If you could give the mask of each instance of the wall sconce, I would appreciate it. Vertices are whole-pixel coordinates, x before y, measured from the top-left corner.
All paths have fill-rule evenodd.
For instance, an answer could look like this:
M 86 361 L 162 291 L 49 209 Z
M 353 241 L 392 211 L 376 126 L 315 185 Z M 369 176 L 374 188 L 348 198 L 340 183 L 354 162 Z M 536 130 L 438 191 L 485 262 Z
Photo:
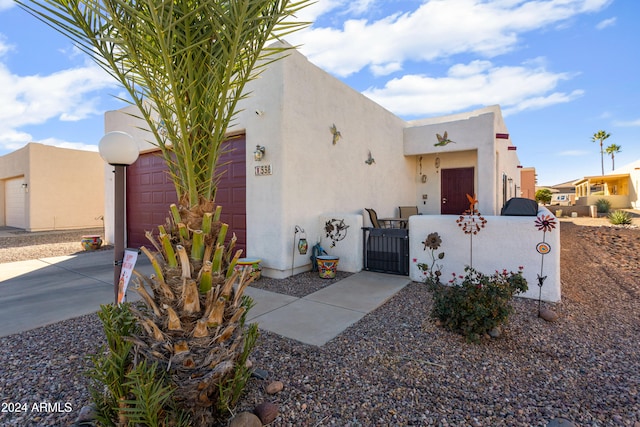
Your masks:
M 299 252 L 301 255 L 305 255 L 307 252 L 308 248 L 308 244 L 305 231 L 300 227 L 296 225 L 295 227 L 295 231 L 294 236 L 300 233 L 300 237 L 299 238 L 297 247 Z
M 266 150 L 264 146 L 256 145 L 256 149 L 253 154 L 254 154 L 254 160 L 257 161 L 262 161 L 263 158 Z
M 28 184 L 26 183 L 22 183 L 21 186 L 26 194 L 27 191 L 28 193 Z

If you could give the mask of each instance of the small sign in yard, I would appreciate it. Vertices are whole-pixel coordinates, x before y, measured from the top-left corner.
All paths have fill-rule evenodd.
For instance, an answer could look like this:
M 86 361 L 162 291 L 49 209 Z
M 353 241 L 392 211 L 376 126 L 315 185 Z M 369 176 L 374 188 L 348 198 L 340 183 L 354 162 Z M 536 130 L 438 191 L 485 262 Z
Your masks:
M 131 249 L 127 248 L 124 252 L 124 259 L 123 257 L 121 272 L 118 285 L 118 304 L 119 304 L 125 301 L 125 296 L 128 285 L 134 268 L 137 260 L 138 253 L 138 249 Z

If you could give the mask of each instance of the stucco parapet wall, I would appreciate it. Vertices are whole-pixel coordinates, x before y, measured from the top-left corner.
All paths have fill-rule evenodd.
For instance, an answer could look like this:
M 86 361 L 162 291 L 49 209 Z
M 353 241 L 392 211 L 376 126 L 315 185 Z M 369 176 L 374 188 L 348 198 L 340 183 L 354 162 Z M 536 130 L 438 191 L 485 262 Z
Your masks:
M 421 283 L 425 277 L 418 267 L 419 262 L 431 265 L 430 249 L 425 250 L 423 242 L 428 234 L 437 232 L 443 241 L 436 253 L 445 252 L 444 258 L 436 263 L 442 266 L 442 281 L 446 284 L 453 275 L 464 275 L 464 268 L 471 263 L 471 242 L 473 253 L 473 268 L 485 274 L 492 274 L 496 271 L 517 271 L 520 266 L 524 267 L 523 273 L 528 283 L 528 291 L 518 296 L 537 300 L 539 294 L 538 277 L 543 266 L 542 276 L 546 276 L 542 289 L 542 300 L 550 302 L 558 302 L 561 298 L 560 267 L 560 222 L 555 221 L 556 228 L 546 233 L 539 231 L 535 224 L 536 217 L 494 216 L 485 216 L 486 226 L 472 238 L 461 230 L 455 220 L 460 217 L 453 215 L 421 215 L 409 217 L 410 261 L 410 278 Z M 537 250 L 537 245 L 544 240 L 552 250 L 544 256 L 544 264 L 542 264 L 542 256 Z M 546 208 L 540 208 L 538 215 L 552 215 Z
M 476 150 L 485 147 L 492 152 L 495 142 L 495 114 L 491 112 L 470 117 L 427 123 L 404 128 L 404 155 L 419 155 L 446 152 Z M 441 146 L 434 145 L 438 142 L 437 134 L 444 136 L 445 131 L 452 142 Z

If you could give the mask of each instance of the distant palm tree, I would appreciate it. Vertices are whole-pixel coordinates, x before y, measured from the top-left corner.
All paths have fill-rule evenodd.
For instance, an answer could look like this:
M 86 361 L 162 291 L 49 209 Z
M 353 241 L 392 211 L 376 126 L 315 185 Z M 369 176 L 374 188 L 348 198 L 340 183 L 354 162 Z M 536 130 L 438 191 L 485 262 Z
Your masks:
M 621 146 L 620 146 L 616 144 L 610 144 L 605 150 L 607 154 L 611 155 L 612 161 L 612 170 L 616 169 L 615 168 L 615 154 L 620 153 L 621 151 Z
M 592 142 L 599 142 L 600 146 L 601 162 L 601 174 L 604 175 L 604 162 L 603 158 L 604 156 L 603 145 L 603 141 L 610 137 L 611 135 L 603 130 L 600 130 L 594 134 L 592 138 Z

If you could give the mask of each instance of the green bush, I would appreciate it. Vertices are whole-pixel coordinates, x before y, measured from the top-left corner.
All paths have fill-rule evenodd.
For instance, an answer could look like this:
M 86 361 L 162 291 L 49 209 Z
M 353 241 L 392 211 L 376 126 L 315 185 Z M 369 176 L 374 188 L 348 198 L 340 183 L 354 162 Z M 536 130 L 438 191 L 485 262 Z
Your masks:
M 431 274 L 427 275 L 425 281 L 433 295 L 433 307 L 429 317 L 439 320 L 443 326 L 450 330 L 460 333 L 470 341 L 476 342 L 490 330 L 507 322 L 509 316 L 513 311 L 510 301 L 514 295 L 526 291 L 528 287 L 526 279 L 522 276 L 522 268 L 516 273 L 504 270 L 489 276 L 481 273 L 470 267 L 465 267 L 465 276 L 458 277 L 454 276 L 448 285 L 441 284 L 438 276 Z
M 608 213 L 611 207 L 611 202 L 605 199 L 598 199 L 596 202 L 597 212 L 600 213 Z
M 627 211 L 617 210 L 608 215 L 608 219 L 611 224 L 618 225 L 628 225 L 632 223 L 631 215 Z

